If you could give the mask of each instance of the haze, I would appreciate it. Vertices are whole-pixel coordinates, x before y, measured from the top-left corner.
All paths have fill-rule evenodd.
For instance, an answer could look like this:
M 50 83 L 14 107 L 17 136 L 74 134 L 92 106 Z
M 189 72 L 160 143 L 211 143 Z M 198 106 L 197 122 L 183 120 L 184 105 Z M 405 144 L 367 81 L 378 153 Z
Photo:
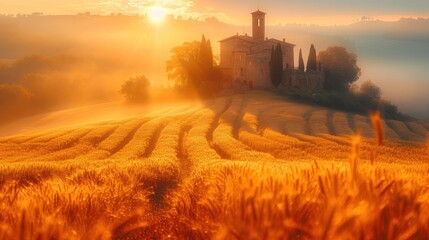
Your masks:
M 242 1 L 214 0 L 164 0 L 160 1 L 148 0 L 92 0 L 88 1 L 80 0 L 41 0 L 37 1 L 27 0 L 3 1 L 0 4 L 3 13 L 13 14 L 22 13 L 42 12 L 46 14 L 75 14 L 81 12 L 89 12 L 100 14 L 120 13 L 127 14 L 145 14 L 151 6 L 160 6 L 168 9 L 168 13 L 179 16 L 199 18 L 215 17 L 232 24 L 241 25 L 246 24 L 248 17 L 247 13 L 257 8 L 269 10 L 273 23 L 295 23 L 318 24 L 341 24 L 350 23 L 363 16 L 384 20 L 397 20 L 402 17 L 427 17 L 429 10 L 429 2 L 422 0 L 403 1 L 399 0 L 385 0 L 373 1 L 369 0 L 357 1 L 345 1 L 337 0 L 319 1 L 315 0 L 305 1 L 290 1 L 276 0 L 266 1 L 256 0 Z
M 219 56 L 219 40 L 237 33 L 250 35 L 250 12 L 258 8 L 267 12 L 267 36 L 286 40 L 296 45 L 295 55 L 301 47 L 306 57 L 310 44 L 314 43 L 318 52 L 332 45 L 344 46 L 357 54 L 362 73 L 361 80 L 371 80 L 381 87 L 384 97 L 400 107 L 401 111 L 422 118 L 429 118 L 429 97 L 426 92 L 429 87 L 427 57 L 429 53 L 429 19 L 420 17 L 428 16 L 429 3 L 425 1 L 362 1 L 350 3 L 331 0 L 322 4 L 316 1 L 296 2 L 274 1 L 265 2 L 259 1 L 236 2 L 220 1 L 189 1 L 185 0 L 169 1 L 53 1 L 48 0 L 36 1 L 0 1 L 0 9 L 4 15 L 0 19 L 0 61 L 0 81 L 8 83 L 43 81 L 48 83 L 46 91 L 53 90 L 55 94 L 39 101 L 58 103 L 57 109 L 120 100 L 118 90 L 125 79 L 138 75 L 146 75 L 151 81 L 153 86 L 168 86 L 164 65 L 172 48 L 186 41 L 199 40 L 203 33 L 212 41 L 214 54 Z M 160 15 L 156 22 L 150 15 L 153 8 Z M 17 14 L 40 12 L 30 16 Z M 165 15 L 173 15 L 181 20 L 175 20 Z M 54 89 L 68 89 L 62 93 Z

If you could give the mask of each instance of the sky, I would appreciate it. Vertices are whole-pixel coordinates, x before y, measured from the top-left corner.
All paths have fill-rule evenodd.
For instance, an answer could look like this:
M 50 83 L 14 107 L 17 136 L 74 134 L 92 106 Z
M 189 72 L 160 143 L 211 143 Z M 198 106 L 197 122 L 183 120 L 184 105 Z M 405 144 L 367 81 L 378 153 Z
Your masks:
M 270 24 L 293 23 L 326 25 L 338 25 L 351 23 L 364 16 L 376 19 L 390 21 L 397 20 L 402 17 L 429 17 L 429 0 L 361 0 L 357 1 L 345 0 L 307 0 L 303 1 L 293 0 L 248 0 L 244 1 L 218 0 L 12 0 L 0 0 L 0 13 L 9 14 L 41 12 L 45 14 L 74 14 L 86 12 L 97 14 L 121 13 L 128 14 L 144 14 L 149 7 L 158 6 L 166 8 L 171 14 L 204 19 L 208 17 L 215 17 L 223 21 L 234 24 L 248 24 L 249 13 L 257 9 L 270 13 Z

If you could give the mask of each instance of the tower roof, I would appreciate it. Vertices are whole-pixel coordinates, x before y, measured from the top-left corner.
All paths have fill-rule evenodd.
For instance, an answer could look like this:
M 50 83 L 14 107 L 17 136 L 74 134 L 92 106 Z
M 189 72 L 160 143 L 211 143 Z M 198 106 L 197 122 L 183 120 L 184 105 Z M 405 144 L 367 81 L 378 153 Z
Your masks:
M 265 15 L 267 14 L 263 12 L 258 9 L 258 10 L 250 14 L 254 15 L 256 14 L 259 15 Z

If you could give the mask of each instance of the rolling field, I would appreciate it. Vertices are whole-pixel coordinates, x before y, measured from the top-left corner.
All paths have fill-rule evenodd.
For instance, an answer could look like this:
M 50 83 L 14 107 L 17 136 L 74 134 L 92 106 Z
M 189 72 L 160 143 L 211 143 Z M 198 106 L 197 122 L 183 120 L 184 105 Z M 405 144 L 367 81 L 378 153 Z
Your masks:
M 0 138 L 0 239 L 425 239 L 429 239 L 429 149 L 426 139 L 429 123 L 422 121 L 406 122 L 387 120 L 381 122 L 384 139 L 383 145 L 378 145 L 370 117 L 296 103 L 263 92 L 253 92 L 246 94 L 221 97 L 198 105 L 185 104 L 144 113 L 136 118 L 102 122 L 78 127 L 23 134 Z

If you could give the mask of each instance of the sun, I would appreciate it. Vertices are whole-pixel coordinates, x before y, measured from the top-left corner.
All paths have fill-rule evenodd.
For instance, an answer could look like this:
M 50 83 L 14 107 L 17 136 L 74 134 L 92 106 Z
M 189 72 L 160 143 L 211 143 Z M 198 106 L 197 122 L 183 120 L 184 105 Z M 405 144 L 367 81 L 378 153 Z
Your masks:
M 156 7 L 152 7 L 148 8 L 148 16 L 151 21 L 157 24 L 163 22 L 167 14 L 167 10 L 166 9 L 161 7 L 155 6 Z

